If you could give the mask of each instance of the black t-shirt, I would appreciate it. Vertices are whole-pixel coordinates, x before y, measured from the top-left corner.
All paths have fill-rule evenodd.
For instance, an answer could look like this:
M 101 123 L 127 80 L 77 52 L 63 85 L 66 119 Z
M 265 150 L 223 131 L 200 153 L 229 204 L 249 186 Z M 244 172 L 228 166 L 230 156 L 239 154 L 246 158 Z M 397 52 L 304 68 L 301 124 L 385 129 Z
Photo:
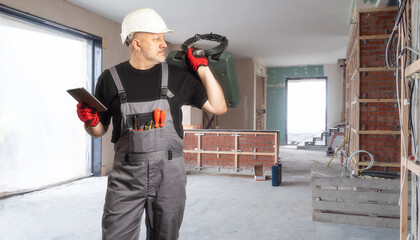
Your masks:
M 201 109 L 204 104 L 207 100 L 207 96 L 204 87 L 199 79 L 186 70 L 173 65 L 168 65 L 169 74 L 168 88 L 175 96 L 169 99 L 169 103 L 176 130 L 180 137 L 183 138 L 182 117 L 181 107 L 184 105 L 192 105 Z M 159 99 L 161 82 L 161 63 L 147 70 L 140 70 L 133 68 L 128 61 L 116 65 L 116 68 L 121 80 L 123 87 L 127 94 L 127 102 L 139 102 L 150 101 Z M 121 130 L 121 104 L 117 89 L 109 70 L 107 69 L 99 77 L 95 92 L 95 96 L 109 109 L 107 111 L 99 113 L 100 120 L 103 125 L 108 126 L 112 116 L 113 122 L 112 142 L 114 143 L 119 139 Z

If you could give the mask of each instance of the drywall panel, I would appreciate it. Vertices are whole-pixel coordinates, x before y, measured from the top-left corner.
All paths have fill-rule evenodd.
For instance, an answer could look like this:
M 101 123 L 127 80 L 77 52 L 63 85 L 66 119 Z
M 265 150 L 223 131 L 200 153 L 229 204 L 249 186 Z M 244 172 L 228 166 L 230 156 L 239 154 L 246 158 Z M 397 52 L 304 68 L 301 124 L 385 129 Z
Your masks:
M 118 63 L 129 59 L 129 53 L 127 48 L 121 44 L 120 35 L 120 24 L 62 0 L 0 0 L 0 3 L 13 8 L 74 28 L 80 30 L 96 35 L 104 39 L 103 60 L 103 69 L 108 68 Z M 106 172 L 111 171 L 113 159 L 114 154 L 111 139 L 112 126 L 111 125 L 107 133 L 102 139 L 102 164 L 106 166 Z M 68 109 L 75 112 L 76 108 L 76 103 L 75 105 L 75 109 Z
M 219 125 L 220 129 L 253 129 L 254 121 L 254 85 L 255 77 L 254 64 L 252 58 L 247 58 L 245 59 L 236 59 L 234 60 L 238 81 L 241 94 L 241 102 L 237 107 L 233 108 L 228 108 L 227 112 L 219 117 Z
M 286 134 L 286 121 L 287 117 L 286 100 L 286 83 L 285 85 L 286 78 L 296 78 L 319 77 L 324 77 L 324 68 L 321 64 L 316 66 L 305 66 L 287 67 L 267 68 L 267 75 L 268 73 L 267 82 L 267 130 L 280 130 L 280 144 L 285 144 Z

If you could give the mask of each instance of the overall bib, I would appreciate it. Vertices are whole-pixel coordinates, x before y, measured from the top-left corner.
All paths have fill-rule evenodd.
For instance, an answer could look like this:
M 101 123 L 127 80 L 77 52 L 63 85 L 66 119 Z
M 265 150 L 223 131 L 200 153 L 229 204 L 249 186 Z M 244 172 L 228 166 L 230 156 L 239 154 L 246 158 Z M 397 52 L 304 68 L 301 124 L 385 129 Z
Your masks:
M 157 100 L 144 102 L 127 102 L 127 96 L 115 67 L 109 69 L 117 87 L 121 103 L 122 120 L 121 125 L 121 136 L 115 144 L 115 154 L 113 170 L 108 177 L 108 184 L 102 221 L 103 239 L 116 240 L 132 240 L 139 239 L 141 219 L 144 209 L 146 213 L 147 239 L 178 239 L 179 231 L 182 222 L 185 205 L 186 195 L 185 189 L 186 183 L 185 167 L 182 148 L 183 141 L 176 132 L 168 99 L 174 96 L 168 89 L 168 67 L 167 63 L 162 63 L 161 97 Z M 143 129 L 145 125 L 153 119 L 153 114 L 156 108 L 167 111 L 163 127 Z M 139 124 L 141 128 L 137 130 Z

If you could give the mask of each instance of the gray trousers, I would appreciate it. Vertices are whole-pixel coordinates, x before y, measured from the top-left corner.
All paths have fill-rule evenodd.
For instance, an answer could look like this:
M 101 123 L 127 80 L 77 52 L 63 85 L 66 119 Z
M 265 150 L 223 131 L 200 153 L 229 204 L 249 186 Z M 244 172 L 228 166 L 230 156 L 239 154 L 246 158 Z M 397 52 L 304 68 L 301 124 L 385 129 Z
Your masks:
M 120 154 L 116 154 L 113 170 L 108 177 L 108 184 L 104 208 L 102 223 L 102 240 L 135 240 L 139 239 L 141 218 L 145 208 L 146 211 L 146 218 L 147 239 L 153 240 L 158 239 L 178 239 L 179 231 L 183 218 L 186 196 L 186 178 L 184 161 L 183 157 L 178 156 L 169 161 L 166 157 L 162 158 L 162 154 L 154 154 L 152 153 L 147 155 L 131 154 L 128 157 Z

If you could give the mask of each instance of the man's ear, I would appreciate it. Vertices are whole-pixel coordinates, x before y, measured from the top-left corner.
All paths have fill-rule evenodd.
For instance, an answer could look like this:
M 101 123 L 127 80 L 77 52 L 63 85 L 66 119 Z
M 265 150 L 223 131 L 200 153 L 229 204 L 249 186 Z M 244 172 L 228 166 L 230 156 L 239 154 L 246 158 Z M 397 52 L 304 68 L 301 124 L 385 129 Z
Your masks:
M 140 41 L 139 39 L 133 38 L 132 43 L 133 48 L 136 50 L 141 50 L 141 46 Z

